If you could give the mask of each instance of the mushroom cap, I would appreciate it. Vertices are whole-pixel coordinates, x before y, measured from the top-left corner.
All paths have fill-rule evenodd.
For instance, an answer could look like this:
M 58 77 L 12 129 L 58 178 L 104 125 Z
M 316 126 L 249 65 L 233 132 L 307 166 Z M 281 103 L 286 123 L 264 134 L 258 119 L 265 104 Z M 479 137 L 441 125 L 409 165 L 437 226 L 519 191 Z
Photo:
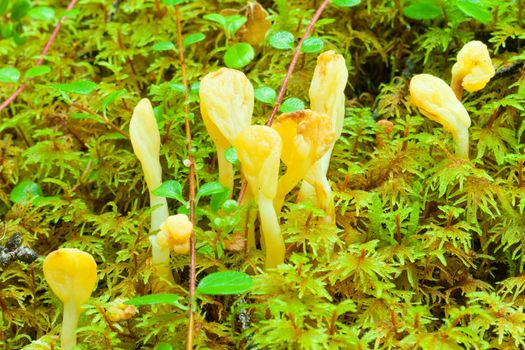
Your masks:
M 453 132 L 459 128 L 468 128 L 471 123 L 468 113 L 461 102 L 458 99 L 450 87 L 441 79 L 428 74 L 415 75 L 411 80 L 409 89 L 410 91 L 412 103 L 418 107 L 420 112 L 430 119 L 442 124 L 447 131 Z
M 455 81 L 461 82 L 461 86 L 466 90 L 470 92 L 478 91 L 484 87 L 495 74 L 495 71 L 486 45 L 480 41 L 471 41 L 464 45 L 462 49 L 458 52 L 457 61 L 452 67 L 453 85 Z
M 327 114 L 331 119 L 333 127 L 337 137 L 339 137 L 342 131 L 344 118 L 345 100 L 344 90 L 348 79 L 348 71 L 343 56 L 330 50 L 319 55 L 317 61 L 310 87 L 309 92 L 311 108 L 314 111 Z
M 129 127 L 130 133 L 130 137 L 134 152 L 137 157 L 142 164 L 143 169 L 146 182 L 151 191 L 160 185 L 161 179 L 161 170 L 159 161 L 160 149 L 160 136 L 157 125 L 152 106 L 149 100 L 145 98 L 139 101 L 133 112 Z
M 254 92 L 252 84 L 242 72 L 232 69 L 222 68 L 214 72 L 208 74 L 202 79 L 199 91 L 201 112 L 204 122 L 209 134 L 216 143 L 220 143 L 224 147 L 231 145 L 241 130 L 250 125 L 253 112 L 254 100 Z
M 50 253 L 45 259 L 43 265 L 44 276 L 53 291 L 63 303 L 68 303 L 72 300 L 79 309 L 82 304 L 88 301 L 95 286 L 97 277 L 96 264 L 95 260 L 89 253 L 73 248 L 62 248 Z
M 265 197 L 270 198 L 274 198 L 277 192 L 278 175 L 282 145 L 281 139 L 278 132 L 272 128 L 267 126 L 254 125 L 244 128 L 235 140 L 233 144 L 237 151 L 243 173 L 247 180 L 253 195 L 262 191 Z
M 157 235 L 157 243 L 161 246 L 166 247 L 172 249 L 176 245 L 181 245 L 189 242 L 190 237 L 193 230 L 193 225 L 186 214 L 176 214 L 168 217 L 160 227 L 160 231 Z

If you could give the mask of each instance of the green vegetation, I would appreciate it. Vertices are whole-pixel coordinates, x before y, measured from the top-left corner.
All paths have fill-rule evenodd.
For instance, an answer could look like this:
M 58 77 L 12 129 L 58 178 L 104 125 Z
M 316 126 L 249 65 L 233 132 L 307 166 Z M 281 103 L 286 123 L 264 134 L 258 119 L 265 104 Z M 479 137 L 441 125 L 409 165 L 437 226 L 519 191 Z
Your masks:
M 59 2 L 40 0 L 0 0 L 0 349 L 59 349 L 64 304 L 45 281 L 43 267 L 45 256 L 60 248 L 74 248 L 90 254 L 97 264 L 97 285 L 79 313 L 76 349 L 186 349 L 189 343 L 200 349 L 525 349 L 525 186 L 523 176 L 525 154 L 524 0 L 259 0 L 140 0 Z M 273 213 L 269 173 L 257 174 L 264 193 L 258 197 L 241 179 L 247 157 L 229 143 L 220 149 L 221 162 L 233 172 L 233 190 L 220 183 L 217 149 L 206 128 L 201 111 L 200 81 L 223 66 L 242 71 L 253 86 L 253 124 L 263 125 L 271 118 L 313 106 L 309 90 L 319 54 L 331 50 L 344 57 L 348 74 L 342 135 L 335 142 L 327 174 L 333 202 L 322 211 L 314 201 L 296 201 L 303 191 L 300 183 L 286 196 L 282 210 Z M 417 74 L 431 74 L 450 84 L 451 70 L 462 47 L 473 39 L 486 43 L 496 73 L 481 91 L 455 89 L 471 121 L 462 158 L 455 155 L 454 135 L 421 113 L 409 94 L 410 79 Z M 169 254 L 168 274 L 159 293 L 150 243 L 152 214 L 160 206 L 150 206 L 150 196 L 166 199 L 170 214 L 187 214 L 194 226 L 190 254 Z M 141 162 L 132 149 L 130 123 L 135 107 L 144 98 L 150 99 L 160 139 L 160 187 L 148 188 Z M 283 264 L 265 269 L 266 252 L 257 200 L 262 203 L 272 232 L 280 231 L 285 247 Z M 283 96 L 279 94 L 292 60 L 296 64 Z M 310 36 L 297 48 L 311 23 Z M 279 176 L 288 171 L 281 160 Z

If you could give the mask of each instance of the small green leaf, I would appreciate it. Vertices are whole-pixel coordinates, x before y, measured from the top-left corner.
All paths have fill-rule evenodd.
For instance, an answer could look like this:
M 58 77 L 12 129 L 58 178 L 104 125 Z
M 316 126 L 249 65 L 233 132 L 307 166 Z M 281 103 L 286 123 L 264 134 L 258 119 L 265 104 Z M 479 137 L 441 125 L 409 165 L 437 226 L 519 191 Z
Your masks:
M 39 20 L 53 20 L 55 16 L 55 11 L 53 8 L 42 6 L 38 6 L 40 7 L 35 7 L 30 9 L 28 13 L 28 15 L 34 19 Z
M 361 2 L 361 0 L 333 0 L 330 2 L 334 5 L 341 7 L 351 7 L 359 5 Z
M 244 67 L 250 63 L 253 59 L 255 57 L 255 53 L 253 48 L 250 44 L 242 42 L 243 43 L 238 43 L 228 48 L 224 55 L 223 59 L 225 64 L 228 68 L 239 69 Z
M 191 94 L 198 94 L 200 89 L 200 82 L 196 81 L 198 82 L 195 82 L 191 83 L 189 89 Z
M 11 192 L 9 196 L 10 200 L 14 203 L 22 203 L 27 201 L 28 199 L 43 196 L 43 193 L 40 187 L 37 183 L 28 180 L 24 180 L 16 185 Z
M 164 182 L 157 188 L 152 191 L 153 194 L 162 197 L 170 198 L 175 199 L 181 203 L 185 203 L 185 201 L 182 192 L 182 185 L 175 180 L 169 180 Z
M 269 87 L 264 86 L 258 87 L 260 88 L 255 89 L 254 93 L 255 99 L 256 99 L 261 102 L 268 104 L 272 104 L 276 101 L 277 94 L 275 90 Z
M 294 98 L 289 98 L 284 101 L 278 110 L 282 113 L 287 113 L 294 112 L 296 111 L 305 109 L 305 104 L 301 99 L 293 97 Z
M 210 183 L 206 183 L 200 187 L 196 197 L 200 197 L 209 196 L 219 193 L 224 193 L 225 191 L 229 191 L 229 189 L 217 182 L 208 182 Z
M 185 93 L 185 89 L 184 84 L 180 83 L 177 83 L 172 82 L 168 83 L 168 86 L 173 90 L 181 93 Z
M 160 343 L 155 346 L 154 350 L 173 350 L 173 348 L 170 344 L 166 343 Z
M 19 70 L 15 68 L 11 67 L 7 67 L 5 68 L 1 68 L 0 71 L 0 82 L 9 83 L 14 83 L 18 81 L 21 75 Z
M 441 16 L 442 12 L 440 7 L 437 1 L 431 0 L 422 0 L 414 3 L 408 6 L 403 9 L 403 15 L 409 18 L 417 20 L 428 20 L 437 18 Z
M 239 163 L 239 161 L 236 149 L 234 147 L 230 147 L 225 151 L 224 155 L 227 161 L 235 165 Z
M 175 47 L 173 43 L 166 41 L 161 42 L 156 43 L 152 46 L 152 50 L 155 51 L 164 51 L 175 50 Z
M 224 31 L 225 29 L 226 31 L 226 24 L 227 26 L 226 18 L 223 16 L 217 13 L 210 13 L 212 14 L 207 14 L 203 16 L 204 19 L 220 24 Z
M 232 37 L 246 22 L 247 21 L 247 17 L 238 15 L 231 15 L 233 16 L 229 16 L 225 17 L 226 23 L 225 31 L 228 36 L 228 37 Z
M 63 92 L 80 94 L 83 95 L 88 95 L 96 89 L 98 85 L 90 80 L 84 80 L 75 82 L 63 84 L 57 84 L 53 85 L 56 89 Z
M 280 31 L 275 33 L 271 36 L 269 40 L 269 44 L 276 49 L 285 50 L 293 49 L 294 37 L 292 33 L 285 31 Z
M 15 2 L 11 8 L 11 19 L 18 21 L 27 15 L 28 12 L 31 8 L 31 1 L 29 0 L 19 0 Z
M 123 89 L 112 93 L 105 97 L 103 101 L 102 102 L 102 109 L 104 118 L 108 118 L 106 114 L 108 105 L 110 104 L 117 98 L 123 94 L 127 92 L 126 89 Z
M 316 53 L 322 50 L 324 46 L 324 44 L 323 40 L 317 37 L 308 37 L 303 43 L 301 47 L 301 52 L 306 53 Z
M 179 5 L 185 2 L 187 0 L 160 0 L 164 3 L 168 5 L 174 6 Z
M 7 38 L 11 37 L 13 33 L 14 27 L 13 23 L 9 22 L 2 25 L 0 25 L 0 34 L 2 38 Z
M 166 304 L 173 305 L 183 310 L 188 310 L 187 306 L 180 304 L 179 299 L 179 295 L 175 294 L 152 294 L 150 295 L 140 296 L 128 300 L 123 303 L 127 305 L 142 306 L 149 305 Z
M 484 24 L 490 23 L 492 19 L 491 13 L 487 7 L 483 5 L 484 4 L 477 0 L 457 0 L 456 6 L 466 15 L 475 19 Z
M 222 272 L 216 272 L 208 275 L 200 281 L 197 288 L 198 293 L 210 295 L 231 295 L 244 293 L 253 288 L 253 281 L 250 276 L 245 273 L 236 271 L 226 271 Z
M 33 67 L 26 71 L 25 76 L 26 79 L 33 78 L 35 77 L 44 75 L 50 72 L 51 70 L 51 68 L 49 66 L 45 65 L 39 65 L 41 66 L 37 66 Z
M 194 34 L 190 34 L 184 37 L 183 42 L 182 42 L 184 47 L 186 47 L 193 44 L 201 41 L 205 39 L 207 37 L 202 33 L 192 33 Z

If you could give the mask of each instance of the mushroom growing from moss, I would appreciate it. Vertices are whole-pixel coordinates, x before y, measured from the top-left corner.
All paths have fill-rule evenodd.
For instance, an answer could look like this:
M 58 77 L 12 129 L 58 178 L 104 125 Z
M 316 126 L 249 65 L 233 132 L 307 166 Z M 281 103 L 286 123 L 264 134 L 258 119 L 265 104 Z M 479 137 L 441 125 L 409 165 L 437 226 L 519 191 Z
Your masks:
M 199 91 L 201 112 L 205 126 L 212 139 L 216 145 L 219 169 L 219 182 L 226 187 L 232 192 L 234 175 L 232 164 L 227 161 L 225 157 L 225 153 L 242 130 L 251 124 L 254 102 L 254 93 L 253 86 L 243 73 L 234 69 L 222 68 L 214 72 L 208 74 L 202 79 Z
M 95 260 L 90 254 L 74 248 L 62 248 L 52 252 L 45 258 L 43 266 L 44 275 L 47 282 L 57 297 L 64 303 L 63 320 L 61 332 L 61 350 L 71 350 L 76 344 L 76 336 L 75 334 L 82 305 L 88 301 L 95 287 L 97 275 Z
M 253 125 L 242 130 L 234 142 L 241 165 L 242 172 L 246 179 L 252 193 L 256 199 L 258 204 L 264 247 L 266 252 L 265 267 L 268 268 L 274 267 L 284 262 L 285 248 L 284 241 L 282 237 L 277 215 L 273 205 L 274 198 L 276 197 L 278 185 L 278 176 L 282 146 L 281 139 L 277 131 L 267 126 L 261 126 Z
M 452 133 L 457 149 L 457 153 L 458 157 L 468 159 L 469 143 L 469 136 L 468 129 L 471 123 L 470 117 L 463 105 L 458 99 L 450 87 L 442 80 L 434 76 L 427 74 L 419 74 L 412 78 L 410 84 L 410 92 L 412 103 L 418 107 L 421 113 L 430 119 L 442 124 L 445 130 Z
M 328 219 L 334 220 L 334 209 L 331 189 L 327 178 L 327 174 L 332 151 L 335 142 L 340 136 L 342 132 L 345 109 L 345 99 L 344 90 L 347 83 L 348 73 L 343 56 L 332 51 L 328 51 L 319 55 L 310 87 L 309 91 L 311 110 L 316 112 L 325 114 L 329 116 L 332 122 L 332 127 L 335 134 L 334 140 L 325 154 L 311 168 L 308 173 L 308 177 L 315 183 L 322 184 L 324 196 L 319 197 L 316 193 L 316 188 L 304 180 L 298 198 L 299 200 L 308 199 L 315 199 L 318 207 L 322 208 L 328 215 Z
M 480 41 L 471 41 L 464 45 L 457 55 L 457 61 L 452 68 L 452 77 L 451 86 L 457 98 L 461 101 L 462 95 L 462 90 L 464 89 L 470 92 L 477 91 L 485 87 L 485 86 L 495 74 L 495 71 L 486 45 Z
M 157 242 L 160 247 L 172 250 L 179 254 L 185 254 L 189 251 L 191 234 L 193 230 L 193 225 L 186 214 L 176 214 L 168 217 L 165 222 L 161 226 L 161 230 L 157 235 Z
M 287 167 L 286 173 L 279 179 L 278 190 L 274 203 L 275 210 L 279 214 L 286 195 L 304 178 L 307 172 L 328 150 L 333 144 L 335 135 L 330 118 L 325 114 L 314 112 L 310 110 L 295 111 L 297 112 L 286 113 L 276 118 L 272 126 L 277 131 L 281 137 L 283 148 L 281 155 L 281 159 Z M 319 176 L 310 176 L 307 180 L 314 188 L 317 195 L 324 204 L 328 195 L 323 183 L 319 180 Z

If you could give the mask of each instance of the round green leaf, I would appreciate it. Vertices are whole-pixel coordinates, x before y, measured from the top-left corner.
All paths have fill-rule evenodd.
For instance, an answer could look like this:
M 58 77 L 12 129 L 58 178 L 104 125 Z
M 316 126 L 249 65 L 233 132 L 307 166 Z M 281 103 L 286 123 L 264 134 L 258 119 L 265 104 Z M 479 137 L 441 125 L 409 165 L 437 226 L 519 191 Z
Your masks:
M 15 68 L 11 67 L 7 67 L 5 68 L 1 68 L 0 71 L 0 82 L 9 83 L 13 83 L 18 81 L 21 75 L 19 70 Z
M 43 193 L 40 187 L 37 183 L 27 180 L 26 180 L 19 183 L 14 187 L 9 196 L 10 200 L 15 203 L 19 203 L 27 201 L 29 198 L 33 198 L 43 196 Z
M 285 100 L 282 104 L 279 109 L 280 112 L 285 113 L 295 112 L 296 111 L 305 109 L 305 104 L 301 99 L 293 97 L 294 98 L 289 98 Z
M 26 71 L 25 76 L 26 79 L 35 77 L 47 74 L 48 73 L 51 71 L 50 67 L 46 65 L 40 65 L 42 66 L 37 66 L 33 67 Z
M 98 85 L 90 80 L 84 80 L 75 82 L 63 84 L 55 84 L 54 87 L 59 90 L 63 92 L 74 93 L 84 95 L 88 95 L 96 89 Z
M 250 63 L 253 59 L 255 55 L 254 50 L 250 44 L 242 42 L 244 43 L 238 43 L 228 48 L 224 55 L 223 59 L 225 64 L 228 68 L 239 69 L 244 67 Z
M 239 161 L 236 149 L 234 147 L 230 147 L 225 151 L 224 155 L 227 161 L 234 165 L 239 163 Z
M 55 16 L 55 11 L 53 8 L 42 6 L 38 6 L 40 7 L 35 7 L 30 9 L 28 13 L 28 15 L 34 19 L 39 20 L 52 20 Z
M 310 37 L 306 39 L 305 40 L 301 47 L 301 52 L 306 53 L 316 53 L 322 50 L 324 46 L 324 44 L 323 40 L 317 37 Z
M 11 18 L 16 21 L 18 21 L 27 15 L 28 12 L 31 8 L 31 1 L 29 0 L 17 0 L 13 5 L 11 9 Z
M 205 39 L 207 37 L 202 33 L 192 33 L 194 34 L 190 34 L 184 37 L 183 42 L 183 46 L 185 47 L 201 41 Z
M 457 0 L 457 6 L 462 12 L 468 16 L 473 18 L 484 24 L 488 24 L 492 20 L 492 16 L 490 11 L 480 1 L 476 0 Z
M 245 273 L 236 271 L 226 271 L 222 272 L 216 272 L 208 275 L 200 281 L 197 288 L 198 293 L 210 295 L 231 295 L 244 293 L 253 288 L 253 281 L 250 276 Z
M 263 86 L 254 90 L 254 94 L 255 98 L 256 99 L 261 102 L 268 104 L 272 104 L 275 102 L 277 95 L 276 91 L 269 87 Z
M 175 50 L 175 47 L 173 43 L 166 41 L 162 41 L 164 42 L 159 42 L 153 45 L 152 48 L 153 51 L 164 51 Z
M 293 49 L 294 37 L 292 33 L 285 31 L 279 31 L 270 36 L 269 40 L 269 44 L 276 49 L 285 50 Z
M 182 192 L 182 185 L 175 180 L 170 180 L 164 182 L 157 188 L 152 191 L 153 194 L 162 197 L 170 198 L 175 199 L 182 203 L 186 202 L 185 201 Z
M 330 2 L 334 5 L 341 7 L 351 7 L 359 5 L 361 2 L 361 0 L 333 0 Z
M 403 15 L 409 18 L 417 20 L 428 20 L 437 18 L 441 16 L 442 14 L 441 8 L 437 2 L 432 0 L 422 0 L 424 1 L 419 1 L 412 4 L 408 6 L 403 9 Z
M 208 182 L 210 183 L 206 183 L 200 187 L 198 192 L 196 196 L 199 197 L 208 196 L 220 193 L 228 192 L 230 190 L 217 182 Z

